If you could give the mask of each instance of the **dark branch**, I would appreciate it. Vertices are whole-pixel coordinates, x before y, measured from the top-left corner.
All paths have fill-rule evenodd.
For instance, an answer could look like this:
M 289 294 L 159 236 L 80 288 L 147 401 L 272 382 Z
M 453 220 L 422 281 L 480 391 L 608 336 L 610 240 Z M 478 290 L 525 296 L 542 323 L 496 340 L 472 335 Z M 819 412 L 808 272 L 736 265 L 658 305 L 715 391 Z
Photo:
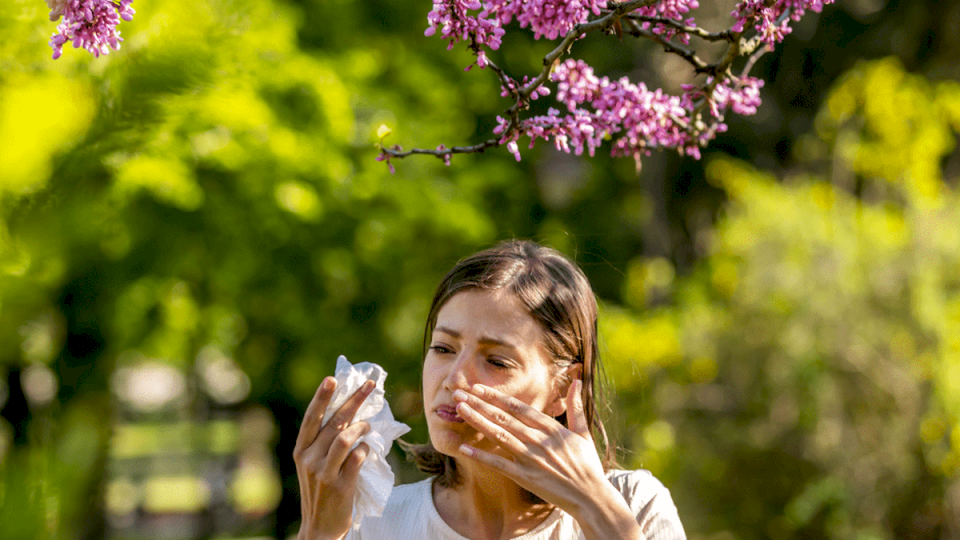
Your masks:
M 458 146 L 449 148 L 437 149 L 430 149 L 416 148 L 404 151 L 396 148 L 381 148 L 381 153 L 397 158 L 403 158 L 415 154 L 433 155 L 441 158 L 447 155 L 484 152 L 487 148 L 496 147 L 500 145 L 499 139 L 489 139 L 478 144 L 469 146 Z
M 630 18 L 626 21 L 630 29 L 628 33 L 633 36 L 649 39 L 663 46 L 666 52 L 678 55 L 691 64 L 697 73 L 708 73 L 712 72 L 712 67 L 701 60 L 694 52 L 675 44 L 661 36 L 656 34 L 649 30 L 646 30 L 637 25 L 636 21 Z
M 704 29 L 698 27 L 686 25 L 678 21 L 671 19 L 634 14 L 629 14 L 626 17 L 633 21 L 646 22 L 653 24 L 661 24 L 675 29 L 683 33 L 703 39 L 707 41 L 732 41 L 736 38 L 736 34 L 730 30 L 718 32 L 709 32 Z

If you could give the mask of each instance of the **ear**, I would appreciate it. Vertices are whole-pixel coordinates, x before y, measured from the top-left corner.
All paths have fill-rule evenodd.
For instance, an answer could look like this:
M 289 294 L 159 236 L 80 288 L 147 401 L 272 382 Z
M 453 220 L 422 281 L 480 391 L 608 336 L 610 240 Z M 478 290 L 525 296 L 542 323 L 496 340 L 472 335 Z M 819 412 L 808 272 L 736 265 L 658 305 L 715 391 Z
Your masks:
M 565 413 L 567 408 L 567 402 L 566 397 L 572 381 L 581 379 L 583 365 L 580 363 L 574 363 L 564 369 L 564 372 L 560 376 L 564 378 L 564 382 L 558 386 L 555 395 L 546 408 L 545 413 L 553 417 L 557 417 Z

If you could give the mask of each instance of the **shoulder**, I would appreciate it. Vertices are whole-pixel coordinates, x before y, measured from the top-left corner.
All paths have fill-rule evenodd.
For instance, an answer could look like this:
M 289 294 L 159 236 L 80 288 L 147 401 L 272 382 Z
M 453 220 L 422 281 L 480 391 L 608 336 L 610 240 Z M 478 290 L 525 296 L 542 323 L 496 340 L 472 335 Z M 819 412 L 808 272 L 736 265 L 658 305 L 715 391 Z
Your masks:
M 664 494 L 669 498 L 669 491 L 653 474 L 648 471 L 643 469 L 637 470 L 628 470 L 612 469 L 607 472 L 607 477 L 612 484 L 630 501 L 634 499 L 650 499 Z
M 648 538 L 658 540 L 684 540 L 686 537 L 675 505 L 668 489 L 649 470 L 614 470 L 608 471 L 607 476 L 612 485 L 621 493 L 637 519 Z

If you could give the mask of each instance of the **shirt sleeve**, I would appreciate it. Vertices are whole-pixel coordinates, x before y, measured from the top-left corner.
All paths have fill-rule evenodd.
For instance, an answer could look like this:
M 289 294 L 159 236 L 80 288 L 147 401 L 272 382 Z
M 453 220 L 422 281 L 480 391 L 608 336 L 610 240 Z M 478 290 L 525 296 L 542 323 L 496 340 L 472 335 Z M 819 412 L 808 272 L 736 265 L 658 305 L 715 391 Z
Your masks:
M 611 475 L 610 481 L 622 494 L 636 517 L 646 540 L 686 540 L 686 536 L 675 505 L 668 489 L 648 471 L 643 470 L 635 471 L 617 471 Z

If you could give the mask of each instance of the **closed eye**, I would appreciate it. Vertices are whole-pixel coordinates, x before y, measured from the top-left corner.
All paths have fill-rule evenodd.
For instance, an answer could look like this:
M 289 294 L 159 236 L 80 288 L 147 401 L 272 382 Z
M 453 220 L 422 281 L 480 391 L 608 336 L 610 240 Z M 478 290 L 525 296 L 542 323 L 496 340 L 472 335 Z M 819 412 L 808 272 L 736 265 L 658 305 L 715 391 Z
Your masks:
M 511 367 L 509 363 L 497 357 L 488 357 L 487 362 L 492 365 L 499 369 L 506 369 Z

